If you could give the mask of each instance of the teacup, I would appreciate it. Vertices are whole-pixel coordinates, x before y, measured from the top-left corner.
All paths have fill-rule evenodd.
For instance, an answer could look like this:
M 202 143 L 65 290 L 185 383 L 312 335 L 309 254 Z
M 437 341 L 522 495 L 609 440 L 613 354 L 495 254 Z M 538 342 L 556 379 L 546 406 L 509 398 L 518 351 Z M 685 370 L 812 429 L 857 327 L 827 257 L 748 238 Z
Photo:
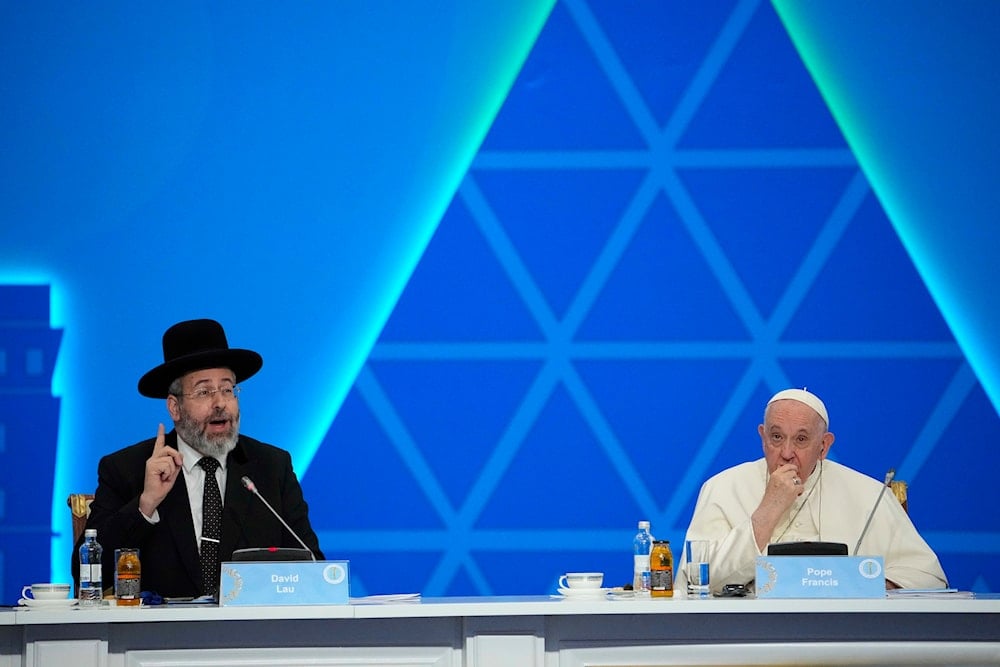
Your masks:
M 71 590 L 71 584 L 55 583 L 37 583 L 24 586 L 21 594 L 22 598 L 30 600 L 60 600 L 67 599 Z
M 578 590 L 598 589 L 602 587 L 604 573 L 599 572 L 570 572 L 560 576 L 559 583 L 559 588 Z

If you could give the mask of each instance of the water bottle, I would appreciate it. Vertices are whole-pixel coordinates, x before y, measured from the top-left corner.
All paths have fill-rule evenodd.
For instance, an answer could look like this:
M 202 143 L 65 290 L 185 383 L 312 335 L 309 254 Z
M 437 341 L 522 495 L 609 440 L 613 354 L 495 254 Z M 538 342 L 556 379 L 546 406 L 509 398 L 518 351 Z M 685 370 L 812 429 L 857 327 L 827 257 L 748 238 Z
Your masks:
M 97 541 L 97 529 L 85 529 L 85 540 L 79 550 L 80 574 L 79 607 L 93 607 L 101 604 L 103 587 L 102 580 L 102 557 L 103 549 Z
M 653 537 L 650 532 L 650 521 L 638 521 L 638 532 L 633 541 L 634 566 L 633 575 L 633 590 L 636 595 L 648 595 L 650 590 L 650 557 L 653 541 Z

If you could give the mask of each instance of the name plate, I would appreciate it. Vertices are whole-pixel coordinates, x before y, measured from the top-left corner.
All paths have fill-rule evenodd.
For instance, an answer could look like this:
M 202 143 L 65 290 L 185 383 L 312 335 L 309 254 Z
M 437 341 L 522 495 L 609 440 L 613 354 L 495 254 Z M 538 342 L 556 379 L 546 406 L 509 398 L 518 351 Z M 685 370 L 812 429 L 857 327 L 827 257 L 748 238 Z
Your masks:
M 758 556 L 756 562 L 756 572 L 755 585 L 757 598 L 882 598 L 886 596 L 883 558 L 879 556 Z
M 349 600 L 349 561 L 320 561 L 226 562 L 221 565 L 220 606 L 301 605 L 326 605 L 347 604 Z

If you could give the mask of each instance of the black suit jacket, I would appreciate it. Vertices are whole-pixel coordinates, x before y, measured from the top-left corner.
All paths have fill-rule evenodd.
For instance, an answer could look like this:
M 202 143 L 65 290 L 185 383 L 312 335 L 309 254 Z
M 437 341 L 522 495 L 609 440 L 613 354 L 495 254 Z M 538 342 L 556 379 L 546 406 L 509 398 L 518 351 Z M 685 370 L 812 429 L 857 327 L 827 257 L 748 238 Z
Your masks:
M 146 461 L 152 454 L 155 439 L 149 439 L 103 457 L 98 465 L 98 484 L 86 528 L 97 528 L 97 538 L 103 549 L 103 587 L 112 587 L 114 580 L 114 549 L 126 547 L 140 548 L 142 590 L 156 592 L 165 597 L 200 596 L 200 565 L 187 490 L 182 470 L 173 487 L 158 508 L 160 522 L 152 525 L 139 513 L 138 500 L 143 488 Z M 246 475 L 254 482 L 259 492 L 302 539 L 319 560 L 324 558 L 308 517 L 308 510 L 288 452 L 240 434 L 237 445 L 227 458 L 227 472 L 219 562 L 229 561 L 236 549 L 256 547 L 302 547 L 254 495 L 242 486 L 241 478 Z M 74 549 L 72 566 L 75 581 L 79 580 L 79 541 Z M 174 448 L 178 445 L 176 431 L 166 434 L 165 445 Z

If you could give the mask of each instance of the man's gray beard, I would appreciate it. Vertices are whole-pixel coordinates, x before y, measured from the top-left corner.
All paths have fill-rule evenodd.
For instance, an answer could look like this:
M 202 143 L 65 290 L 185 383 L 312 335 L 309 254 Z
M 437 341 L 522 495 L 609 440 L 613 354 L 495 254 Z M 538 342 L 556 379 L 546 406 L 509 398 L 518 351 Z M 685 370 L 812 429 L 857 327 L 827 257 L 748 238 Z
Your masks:
M 232 435 L 221 435 L 211 439 L 205 435 L 202 429 L 202 425 L 194 421 L 184 409 L 180 410 L 181 417 L 180 421 L 175 422 L 175 427 L 180 438 L 195 450 L 204 456 L 222 458 L 235 448 L 239 435 L 239 414 L 233 420 L 234 429 Z

